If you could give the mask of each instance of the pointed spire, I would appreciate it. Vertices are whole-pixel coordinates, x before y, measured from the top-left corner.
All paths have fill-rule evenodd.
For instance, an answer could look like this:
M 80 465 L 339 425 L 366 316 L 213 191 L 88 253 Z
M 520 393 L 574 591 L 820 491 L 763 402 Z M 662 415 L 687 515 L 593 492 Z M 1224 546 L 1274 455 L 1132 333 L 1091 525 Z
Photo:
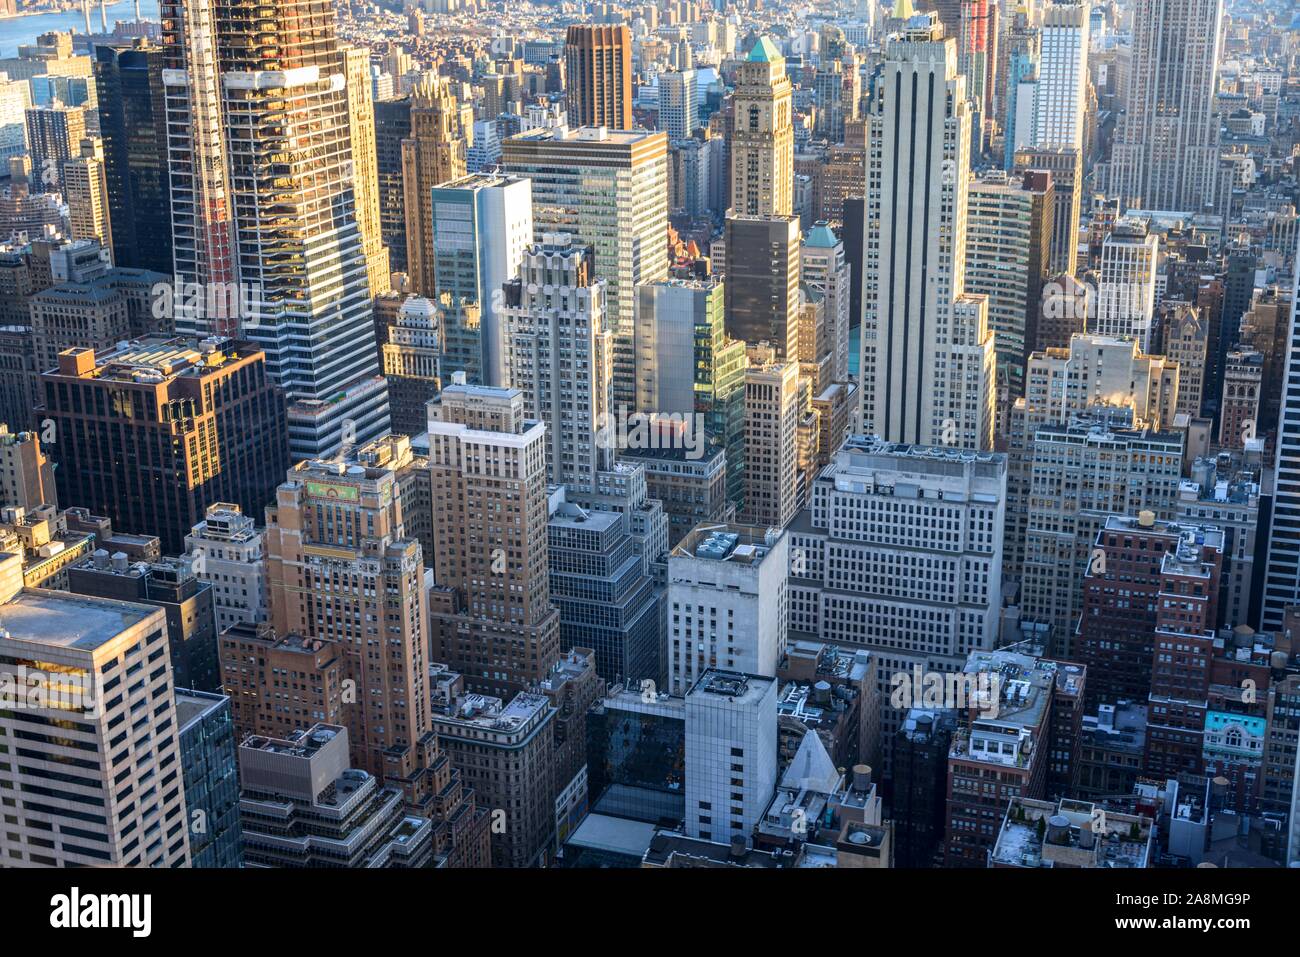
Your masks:
M 906 21 L 912 18 L 915 14 L 911 0 L 896 0 L 893 12 L 893 19 Z
M 766 35 L 759 38 L 751 49 L 747 58 L 748 62 L 775 62 L 783 59 L 779 49 Z

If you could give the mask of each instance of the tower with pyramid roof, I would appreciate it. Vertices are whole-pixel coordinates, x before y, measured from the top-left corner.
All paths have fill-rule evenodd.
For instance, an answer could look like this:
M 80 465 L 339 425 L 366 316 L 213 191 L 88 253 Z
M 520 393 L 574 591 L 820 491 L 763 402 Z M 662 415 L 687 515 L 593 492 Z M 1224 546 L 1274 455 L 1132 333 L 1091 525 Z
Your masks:
M 765 36 L 758 39 L 739 68 L 734 99 L 734 130 L 731 146 L 732 177 L 731 212 L 743 216 L 791 216 L 793 207 L 794 151 L 792 85 L 785 68 L 785 59 L 773 41 Z

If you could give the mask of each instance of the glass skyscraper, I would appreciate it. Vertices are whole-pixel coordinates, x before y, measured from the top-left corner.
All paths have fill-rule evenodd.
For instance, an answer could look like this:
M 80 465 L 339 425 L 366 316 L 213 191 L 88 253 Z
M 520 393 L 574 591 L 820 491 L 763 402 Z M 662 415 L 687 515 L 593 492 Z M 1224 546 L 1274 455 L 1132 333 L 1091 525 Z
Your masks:
M 189 822 L 192 865 L 197 868 L 237 868 L 243 865 L 243 849 L 239 805 L 240 794 L 237 773 L 236 750 L 229 698 L 222 694 L 176 690 L 177 722 L 180 726 L 182 771 Z

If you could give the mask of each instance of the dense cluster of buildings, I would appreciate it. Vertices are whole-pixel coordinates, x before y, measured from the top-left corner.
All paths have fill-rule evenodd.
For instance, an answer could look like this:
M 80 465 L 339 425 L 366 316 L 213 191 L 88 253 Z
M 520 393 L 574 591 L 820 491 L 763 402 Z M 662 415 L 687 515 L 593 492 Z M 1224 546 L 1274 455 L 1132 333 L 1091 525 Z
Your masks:
M 1300 863 L 1300 299 L 1300 21 L 1271 0 L 817 0 L 804 6 L 664 0 L 568 4 L 417 0 L 254 19 L 209 0 L 162 0 L 161 17 L 45 35 L 0 54 L 0 742 L 0 860 L 7 866 L 368 867 L 1132 868 Z

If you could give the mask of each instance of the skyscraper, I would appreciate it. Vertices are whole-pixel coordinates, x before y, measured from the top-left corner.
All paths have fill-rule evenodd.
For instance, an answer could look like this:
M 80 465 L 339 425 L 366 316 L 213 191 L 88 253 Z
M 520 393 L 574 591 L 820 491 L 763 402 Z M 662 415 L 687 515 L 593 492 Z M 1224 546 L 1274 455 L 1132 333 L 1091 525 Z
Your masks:
M 100 133 L 104 140 L 104 160 L 113 233 L 113 259 L 117 266 L 147 269 L 169 274 L 173 271 L 170 185 L 162 72 L 164 55 L 160 47 L 142 41 L 129 48 L 95 45 L 95 73 L 98 96 Z
M 668 619 L 667 650 L 668 691 L 682 696 L 713 667 L 732 668 L 773 677 L 785 651 L 790 619 L 789 571 L 790 565 L 789 537 L 766 525 L 702 525 L 691 531 L 668 555 Z
M 433 731 L 430 691 L 428 590 L 421 545 L 408 530 L 425 518 L 406 519 L 404 491 L 410 494 L 425 460 L 415 457 L 406 437 L 386 437 L 329 462 L 304 461 L 290 471 L 268 516 L 266 542 L 271 623 L 239 623 L 223 633 L 220 644 L 223 672 L 238 732 L 298 740 L 321 719 L 351 729 L 335 767 L 359 769 L 352 777 L 357 792 L 385 788 L 383 804 L 400 818 L 403 804 L 410 815 L 432 819 L 434 852 L 441 866 L 479 866 L 486 860 L 489 839 L 487 810 L 475 805 L 473 792 L 463 787 Z M 254 831 L 284 829 L 284 819 L 261 821 Z M 317 826 L 338 827 L 340 814 L 326 812 Z M 311 806 L 320 790 L 297 794 Z M 287 783 L 283 775 L 272 774 L 263 784 Z
M 697 75 L 694 69 L 663 73 L 659 77 L 658 127 L 667 133 L 670 142 L 688 139 L 692 135 L 697 125 L 696 99 L 697 95 Z
M 153 563 L 131 563 L 119 552 L 116 562 L 105 548 L 67 567 L 67 590 L 73 593 L 161 607 L 166 611 L 169 653 L 176 686 L 212 692 L 221 690 L 212 585 L 196 577 L 194 560 L 186 555 L 178 558 L 165 557 Z
M 126 339 L 149 336 L 155 328 L 167 328 L 166 316 L 157 315 L 155 294 L 159 284 L 167 280 L 165 275 L 132 269 L 108 269 L 104 250 L 93 240 L 48 244 L 41 252 L 42 258 L 49 257 L 39 268 L 46 275 L 36 280 L 43 289 L 20 303 L 30 309 L 30 336 L 39 372 L 57 367 L 59 353 L 70 348 L 93 348 L 101 352 L 113 351 Z M 50 273 L 60 277 L 51 287 Z
M 349 136 L 352 146 L 352 181 L 354 185 L 356 218 L 361 237 L 371 298 L 380 295 L 390 289 L 389 258 L 382 238 L 376 147 L 376 127 L 370 65 L 369 47 L 343 46 L 342 50 L 346 79 Z
M 410 137 L 401 144 L 403 196 L 405 211 L 406 264 L 412 292 L 433 299 L 438 291 L 434 268 L 435 242 L 433 221 L 434 215 L 432 192 L 435 186 L 466 176 L 466 139 L 457 102 L 448 79 L 430 75 L 423 76 L 410 94 Z
M 247 737 L 238 748 L 241 790 L 240 807 L 246 860 L 252 866 L 286 868 L 331 867 L 428 868 L 438 825 L 418 815 L 406 813 L 401 792 L 349 760 L 354 753 L 347 727 L 319 722 L 293 730 L 284 739 L 260 734 Z
M 507 698 L 545 676 L 559 656 L 559 614 L 549 600 L 546 541 L 548 516 L 545 424 L 525 418 L 524 398 L 518 390 L 453 384 L 443 389 L 438 402 L 430 406 L 429 451 L 433 509 L 431 565 L 435 586 L 431 592 L 432 642 L 434 656 L 463 675 L 470 690 Z
M 62 192 L 64 188 L 64 164 L 78 153 L 80 141 L 86 134 L 85 109 L 80 107 L 66 107 L 61 104 L 31 108 L 25 111 L 28 149 L 32 162 L 31 184 L 33 192 Z
M 57 368 L 42 375 L 44 406 L 41 416 L 54 422 L 57 441 L 51 445 L 62 502 L 77 504 L 109 518 L 121 531 L 156 535 L 168 552 L 180 552 L 189 529 L 202 519 L 209 504 L 220 501 L 239 504 L 246 512 L 257 513 L 273 498 L 276 485 L 287 464 L 283 396 L 266 375 L 264 354 L 251 343 L 232 341 L 202 343 L 157 338 L 137 341 L 98 356 L 94 349 L 69 349 L 58 355 Z
M 1155 642 L 1173 637 L 1172 632 L 1185 631 L 1179 652 L 1196 654 L 1190 643 L 1215 630 L 1224 541 L 1221 528 L 1209 525 L 1179 524 L 1158 519 L 1151 511 L 1142 511 L 1135 517 L 1121 512 L 1108 516 L 1096 533 L 1083 583 L 1083 614 L 1079 621 L 1075 656 L 1089 668 L 1088 701 L 1144 700 L 1150 693 L 1168 695 L 1169 687 L 1152 687 Z M 1155 698 L 1148 718 L 1152 724 L 1168 725 L 1176 722 L 1176 715 L 1161 710 Z M 1154 662 L 1160 674 L 1169 676 L 1175 655 L 1164 654 Z M 1197 579 L 1195 591 L 1184 583 L 1187 578 Z
M 409 449 L 404 438 L 390 438 L 356 450 L 348 459 L 333 462 L 303 461 L 294 466 L 277 492 L 276 506 L 268 510 L 266 541 L 272 625 L 279 636 L 294 634 L 336 642 L 344 660 L 345 685 L 351 680 L 351 694 L 342 694 L 344 722 L 349 728 L 353 765 L 381 778 L 405 776 L 390 765 L 390 749 L 418 750 L 418 743 L 430 726 L 426 631 L 428 610 L 421 545 L 404 530 L 401 488 L 393 467 Z M 377 663 L 369 660 L 369 649 L 380 642 L 388 650 Z
M 632 105 L 631 29 L 625 25 L 575 24 L 568 27 L 565 44 L 566 106 L 570 124 L 581 127 L 605 127 L 612 130 L 633 130 Z
M 745 342 L 728 337 L 725 325 L 725 288 L 718 280 L 669 280 L 637 287 L 637 412 L 701 416 L 706 434 L 724 447 L 726 462 L 726 495 L 734 504 L 743 500 L 744 448 L 744 382 L 747 363 Z
M 545 242 L 531 246 L 525 251 L 520 278 L 505 285 L 504 294 L 510 380 L 523 395 L 525 414 L 546 424 L 548 482 L 576 491 L 593 492 L 597 486 L 597 474 L 612 469 L 614 445 L 609 436 L 613 414 L 611 382 L 612 344 L 607 325 L 604 281 L 595 277 L 594 256 L 590 246 L 576 244 L 568 234 L 547 234 Z
M 1088 82 L 1089 8 L 1085 4 L 1060 2 L 1047 4 L 1042 10 L 1039 77 L 1034 106 L 1034 145 L 1082 149 L 1084 144 L 1085 94 Z
M 192 690 L 175 693 L 186 801 L 191 823 L 191 854 L 195 868 L 233 868 L 242 866 L 243 856 L 235 741 L 229 696 Z
M 336 39 L 334 11 L 284 3 L 293 10 L 268 7 L 256 20 L 204 0 L 186 4 L 164 0 L 168 116 L 177 284 L 239 283 L 242 307 L 236 315 L 206 315 L 207 310 L 177 309 L 177 330 L 199 336 L 238 329 L 265 350 L 268 370 L 288 395 L 290 448 L 296 459 L 312 458 L 377 437 L 388 429 L 387 395 L 377 366 L 364 238 L 358 219 L 346 56 Z
M 565 647 L 591 646 L 597 671 L 605 681 L 637 687 L 644 678 L 659 683 L 662 679 L 660 636 L 660 593 L 653 579 L 642 573 L 644 561 L 637 553 L 635 540 L 628 532 L 628 515 L 614 510 L 593 510 L 563 501 L 551 510 L 547 527 L 547 550 L 551 602 L 559 610 L 561 644 Z
M 948 761 L 946 829 L 944 843 L 944 866 L 985 868 L 997 840 L 996 821 L 1005 819 L 1007 798 L 1043 796 L 1051 760 L 1052 716 L 1062 707 L 1052 699 L 1067 679 L 1070 666 L 1008 649 L 973 652 L 961 672 L 971 682 L 983 671 L 995 675 L 1015 674 L 1018 681 L 992 684 L 997 699 L 981 708 L 970 708 L 962 727 L 953 735 Z
M 1054 203 L 1049 250 L 1049 271 L 1054 275 L 1073 277 L 1076 270 L 1080 206 L 1080 192 L 1083 175 L 1081 152 L 1078 148 L 1025 146 L 1016 150 L 1013 159 L 1013 170 L 1016 175 L 1039 174 L 1050 176 Z
M 1202 317 L 1197 308 L 1186 303 L 1177 303 L 1162 313 L 1161 322 L 1164 354 L 1171 360 L 1178 363 L 1179 373 L 1176 411 L 1192 417 L 1200 416 L 1204 395 L 1204 380 L 1208 354 L 1208 324 Z
M 433 189 L 433 249 L 431 254 L 440 320 L 443 375 L 449 379 L 452 373 L 463 370 L 469 383 L 500 387 L 510 381 L 501 293 L 503 286 L 518 276 L 526 249 L 533 241 L 533 214 L 529 179 L 488 174 L 473 174 L 441 184 Z
M 434 728 L 455 766 L 464 767 L 466 780 L 487 805 L 504 812 L 504 827 L 492 829 L 492 863 L 499 867 L 538 867 L 544 864 L 554 843 L 557 787 L 569 783 L 555 781 L 555 730 L 557 710 L 542 694 L 521 692 L 507 699 L 464 691 L 463 676 L 436 665 L 433 677 L 435 697 Z
M 760 820 L 778 781 L 776 718 L 777 682 L 774 678 L 721 667 L 707 669 L 686 693 L 686 835 L 720 843 L 750 835 Z
M 724 238 L 725 246 L 724 267 L 727 334 L 750 345 L 767 342 L 778 358 L 797 359 L 802 302 L 799 289 L 800 273 L 801 237 L 798 217 L 733 215 L 726 219 Z
M 1013 179 L 996 170 L 972 181 L 968 191 L 968 220 L 965 283 L 967 292 L 988 296 L 988 321 L 995 338 L 999 395 L 1023 396 L 1025 367 L 1033 345 L 1042 286 L 1046 278 L 1054 199 L 1049 175 L 1035 171 Z
M 608 283 L 607 302 L 608 327 L 614 341 L 614 403 L 631 407 L 635 402 L 634 287 L 663 279 L 668 275 L 668 175 L 667 136 L 662 132 L 618 132 L 588 128 L 573 130 L 562 128 L 539 128 L 507 138 L 503 143 L 502 168 L 508 174 L 526 176 L 532 181 L 534 237 L 539 242 L 549 233 L 570 233 L 577 242 L 593 247 L 595 256 L 594 274 Z
M 1200 212 L 1215 202 L 1218 164 L 1220 116 L 1216 102 L 1218 67 L 1224 32 L 1224 0 L 1138 0 L 1133 9 L 1132 73 L 1128 79 L 1126 109 L 1120 114 L 1109 170 L 1107 194 L 1120 197 L 1123 207 Z
M 834 59 L 820 64 L 813 78 L 815 103 L 817 110 L 815 133 L 826 138 L 832 144 L 845 143 L 845 122 L 857 118 L 858 101 L 861 95 L 861 83 L 856 65 L 851 63 L 848 69 L 841 60 Z
M 1086 4 L 1068 3 L 1051 3 L 1042 10 L 1037 81 L 1033 86 L 1033 132 L 1022 136 L 1020 119 L 1016 123 L 1016 140 L 1025 142 L 1034 155 L 1026 161 L 1016 155 L 1014 163 L 1016 169 L 1046 169 L 1052 173 L 1058 203 L 1052 254 L 1053 272 L 1074 272 L 1083 180 L 1083 153 L 1085 146 L 1085 120 L 1090 40 L 1089 8 Z M 1018 98 L 1029 91 L 1022 87 L 1017 94 Z
M 30 85 L 25 79 L 14 78 L 0 82 L 0 164 L 8 164 L 9 160 L 25 155 L 27 150 L 25 119 L 25 110 L 32 105 Z
M 402 301 L 391 324 L 385 327 L 386 340 L 382 345 L 382 368 L 387 382 L 392 427 L 395 434 L 418 435 L 424 431 L 427 420 L 427 403 L 437 395 L 443 380 L 443 356 L 441 331 L 438 317 L 432 301 L 411 295 Z
M 1031 142 L 1040 56 L 1041 34 L 1032 14 L 1032 8 L 1021 3 L 1007 22 L 1007 32 L 1001 45 L 1000 58 L 1005 59 L 1005 73 L 998 80 L 1005 87 L 995 92 L 1004 106 L 1004 137 L 1005 141 L 1004 168 L 1012 169 L 1015 151 Z
M 1286 607 L 1300 604 L 1300 401 L 1288 390 L 1283 397 L 1276 447 L 1276 486 L 1270 532 L 1261 624 L 1264 629 L 1281 628 Z M 1286 382 L 1293 382 L 1300 376 L 1300 322 L 1292 321 L 1286 351 Z M 1300 303 L 1300 257 L 1297 257 L 1296 272 L 1292 279 L 1293 303 Z
M 85 137 L 80 141 L 76 154 L 64 163 L 64 188 L 69 213 L 70 233 L 72 240 L 93 240 L 106 250 L 111 258 L 114 247 L 110 211 L 110 199 L 105 171 L 104 143 L 97 137 Z
M 1104 241 L 1102 247 L 1100 278 L 1097 289 L 1096 315 L 1089 325 L 1090 330 L 1100 335 L 1136 339 L 1142 352 L 1151 352 L 1156 293 L 1157 270 L 1159 266 L 1160 240 L 1145 220 L 1123 216 L 1115 225 Z
M 791 632 L 839 645 L 862 646 L 882 655 L 878 678 L 883 699 L 890 697 L 890 676 L 917 667 L 945 672 L 958 670 L 969 652 L 996 646 L 1003 577 L 1003 530 L 1006 519 L 1006 456 L 996 453 L 970 454 L 962 450 L 890 444 L 872 436 L 851 436 L 813 483 L 808 506 L 791 525 Z M 905 716 L 900 709 L 886 709 L 881 730 L 892 736 Z M 861 516 L 845 523 L 841 515 Z M 937 533 L 936 522 L 950 531 Z
M 405 192 L 403 178 L 402 142 L 411 137 L 411 100 L 408 96 L 398 99 L 375 99 L 374 104 L 376 161 L 381 239 L 389 254 L 389 267 L 393 273 L 407 273 L 406 224 Z
M 745 497 L 741 517 L 747 524 L 784 528 L 800 509 L 798 434 L 801 416 L 798 363 L 792 359 L 751 365 L 745 373 Z
M 1146 509 L 1162 519 L 1174 516 L 1183 459 L 1182 433 L 1131 427 L 1130 409 L 1110 409 L 1072 418 L 1068 423 L 1045 425 L 1035 431 L 1028 468 L 1029 477 L 1020 608 L 1026 619 L 1051 624 L 1058 654 L 1070 655 L 1083 603 L 1083 580 L 1098 530 L 1112 514 L 1132 514 Z
M 863 430 L 891 441 L 983 449 L 992 447 L 993 417 L 994 338 L 988 327 L 986 297 L 967 295 L 964 290 L 970 116 L 964 78 L 957 71 L 955 44 L 933 22 L 918 17 L 904 34 L 890 39 L 876 84 L 869 124 L 860 376 Z
M 804 282 L 823 296 L 826 326 L 831 340 L 833 355 L 831 377 L 834 382 L 847 382 L 849 376 L 850 308 L 851 271 L 846 257 L 844 244 L 825 221 L 815 224 L 804 237 L 801 249 L 801 269 Z
M 162 37 L 162 74 L 171 214 L 174 277 L 177 285 L 235 282 L 239 278 L 235 261 L 232 203 L 223 104 L 218 14 L 214 0 L 166 0 L 159 6 L 165 26 Z M 186 328 L 199 335 L 233 332 L 237 317 L 208 314 L 200 308 L 178 318 L 178 329 Z
M 770 39 L 761 36 L 738 69 L 733 107 L 735 119 L 730 145 L 731 179 L 730 210 L 735 215 L 788 217 L 793 213 L 794 147 L 791 81 L 786 74 L 784 57 Z
M 218 633 L 240 622 L 259 624 L 269 620 L 268 584 L 265 545 L 265 529 L 257 527 L 253 516 L 244 514 L 237 504 L 217 502 L 208 507 L 203 521 L 197 523 L 185 537 L 185 552 L 194 557 L 198 577 L 212 584 L 213 607 Z
M 723 320 L 724 286 L 719 280 L 669 280 L 638 286 L 636 303 L 637 387 L 637 403 L 634 411 L 648 414 L 671 413 L 688 416 L 696 411 L 695 395 L 697 372 L 697 327 L 714 327 Z
M 39 436 L 35 432 L 14 431 L 5 423 L 0 422 L 0 508 L 16 507 L 30 512 L 44 505 L 57 505 L 54 472 L 46 450 L 42 449 Z
M 141 798 L 162 767 L 179 768 L 180 746 L 175 731 L 176 711 L 163 610 L 136 604 L 51 591 L 22 590 L 21 555 L 0 555 L 0 615 L 5 625 L 0 637 L 0 682 L 6 689 L 6 707 L 0 710 L 0 738 L 24 745 L 11 748 L 0 779 L 14 804 L 0 836 L 0 852 L 9 866 L 136 866 L 185 867 L 190 861 L 189 831 L 185 793 L 181 787 L 167 788 L 148 801 Z M 129 668 L 138 669 L 143 693 L 112 693 L 109 684 Z M 150 741 L 149 748 L 117 747 L 118 727 Z M 19 689 L 23 706 L 13 707 L 11 689 Z M 51 767 L 77 769 L 52 779 Z M 30 701 L 44 701 L 45 707 L 30 707 Z
M 994 99 L 995 71 L 998 43 L 998 4 L 993 0 L 963 0 L 961 7 L 961 22 L 960 33 L 956 35 L 958 42 L 958 69 L 967 77 L 968 87 L 976 115 L 975 120 L 979 125 L 972 128 L 977 143 L 983 141 L 983 125 L 991 119 L 991 112 Z
M 1051 347 L 1031 354 L 1027 365 L 1025 398 L 1011 406 L 1006 427 L 1009 452 L 1009 501 L 1005 561 L 1009 576 L 1019 576 L 1031 530 L 1038 524 L 1050 537 L 1074 539 L 1075 559 L 1060 566 L 1047 556 L 1040 561 L 1049 578 L 1040 590 L 1022 586 L 1022 604 L 1045 608 L 1057 602 L 1064 589 L 1051 577 L 1059 574 L 1072 581 L 1080 570 L 1096 526 L 1086 527 L 1082 537 L 1074 534 L 1086 519 L 1079 511 L 1086 508 L 1106 514 L 1109 505 L 1061 506 L 1057 486 L 1062 483 L 1083 502 L 1104 502 L 1116 495 L 1128 514 L 1150 507 L 1163 517 L 1170 517 L 1182 455 L 1183 433 L 1173 431 L 1180 370 L 1164 357 L 1142 354 L 1134 340 L 1073 334 L 1065 347 Z M 1092 481 L 1080 489 L 1066 470 L 1096 468 L 1092 460 L 1106 461 L 1109 468 L 1132 472 L 1128 479 Z M 1055 426 L 1059 433 L 1043 437 L 1054 446 L 1044 452 L 1043 464 L 1053 466 L 1033 475 L 1037 434 L 1047 426 Z M 1031 503 L 1031 483 L 1043 482 L 1041 496 Z M 1050 617 L 1038 612 L 1028 616 L 1044 622 Z M 1140 439 L 1135 447 L 1129 440 L 1131 431 Z

